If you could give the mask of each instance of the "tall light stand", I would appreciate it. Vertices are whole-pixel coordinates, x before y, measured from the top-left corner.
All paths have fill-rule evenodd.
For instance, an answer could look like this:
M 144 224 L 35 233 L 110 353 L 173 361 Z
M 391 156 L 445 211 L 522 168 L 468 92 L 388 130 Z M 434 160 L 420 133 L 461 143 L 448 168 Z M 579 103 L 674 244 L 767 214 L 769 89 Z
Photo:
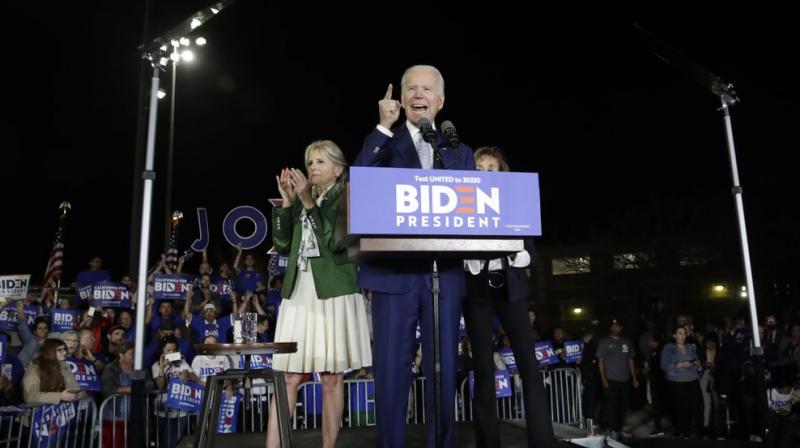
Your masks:
M 174 154 L 174 134 L 176 91 L 176 76 L 178 65 L 176 58 L 172 58 L 170 102 L 169 135 L 167 161 L 166 182 L 164 215 L 166 223 L 164 242 L 164 251 L 167 252 L 170 238 L 170 218 L 172 211 L 172 192 L 173 176 Z M 177 52 L 177 47 L 172 49 Z
M 696 83 L 720 99 L 726 136 L 730 166 L 732 175 L 733 192 L 737 215 L 737 223 L 748 298 L 751 332 L 752 337 L 751 354 L 755 378 L 757 416 L 762 428 L 765 428 L 765 437 L 771 437 L 766 418 L 768 410 L 766 391 L 763 349 L 758 331 L 758 319 L 756 303 L 756 294 L 754 285 L 744 213 L 742 190 L 739 179 L 730 112 L 731 107 L 740 101 L 732 84 L 724 82 L 719 76 L 713 74 L 678 50 L 662 41 L 656 36 L 635 22 L 633 28 L 649 47 L 652 54 L 690 80 Z

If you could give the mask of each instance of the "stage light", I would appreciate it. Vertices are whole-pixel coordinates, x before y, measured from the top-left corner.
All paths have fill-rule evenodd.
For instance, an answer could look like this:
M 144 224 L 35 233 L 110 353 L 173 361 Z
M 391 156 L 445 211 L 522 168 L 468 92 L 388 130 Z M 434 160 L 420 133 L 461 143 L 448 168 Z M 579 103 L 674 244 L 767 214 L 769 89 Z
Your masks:
M 206 39 L 202 37 L 198 37 L 195 41 L 195 44 L 199 46 L 203 46 L 207 43 Z
M 188 38 L 184 37 L 182 38 L 180 38 L 179 43 L 183 46 L 188 46 L 192 43 L 191 42 Z
M 159 100 L 164 98 L 166 96 L 166 92 L 164 89 L 160 88 L 158 90 L 157 96 Z
M 572 309 L 572 313 L 577 316 L 578 316 L 582 315 L 583 311 L 584 310 L 580 307 L 575 307 Z
M 185 60 L 183 61 L 189 62 L 193 61 L 194 57 L 193 51 L 189 50 L 184 50 L 181 54 L 181 59 Z
M 194 17 L 190 23 L 191 30 L 192 29 L 194 29 L 200 26 L 202 23 L 199 19 L 195 18 Z

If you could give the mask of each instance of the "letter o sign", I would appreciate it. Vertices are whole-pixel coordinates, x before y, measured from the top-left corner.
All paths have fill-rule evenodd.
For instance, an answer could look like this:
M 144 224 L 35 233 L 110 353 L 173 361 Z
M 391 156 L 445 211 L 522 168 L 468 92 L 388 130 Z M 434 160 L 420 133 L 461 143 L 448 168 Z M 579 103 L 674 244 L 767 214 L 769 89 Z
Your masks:
M 241 244 L 242 249 L 251 249 L 256 247 L 264 241 L 267 235 L 268 229 L 268 224 L 264 215 L 257 209 L 251 206 L 240 206 L 231 210 L 224 219 L 223 224 L 223 234 L 226 240 L 233 246 Z M 252 234 L 248 236 L 240 235 L 235 228 L 239 221 L 244 219 L 249 220 L 254 224 L 254 230 Z

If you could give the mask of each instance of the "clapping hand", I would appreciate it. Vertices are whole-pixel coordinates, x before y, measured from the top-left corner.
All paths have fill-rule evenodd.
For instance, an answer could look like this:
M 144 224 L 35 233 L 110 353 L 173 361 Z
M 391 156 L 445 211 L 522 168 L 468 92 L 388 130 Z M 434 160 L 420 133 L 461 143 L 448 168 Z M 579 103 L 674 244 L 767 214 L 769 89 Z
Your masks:
M 288 167 L 281 170 L 280 175 L 276 177 L 279 192 L 283 200 L 282 205 L 283 208 L 290 208 L 297 194 L 291 181 L 290 170 Z

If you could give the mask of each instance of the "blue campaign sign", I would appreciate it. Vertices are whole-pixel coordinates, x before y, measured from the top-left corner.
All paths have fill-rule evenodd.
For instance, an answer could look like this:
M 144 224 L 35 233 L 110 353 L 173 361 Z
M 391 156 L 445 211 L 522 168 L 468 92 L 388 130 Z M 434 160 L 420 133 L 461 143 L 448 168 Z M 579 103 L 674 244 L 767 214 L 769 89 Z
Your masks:
M 182 274 L 155 274 L 153 281 L 154 290 L 153 291 L 153 297 L 157 300 L 165 300 L 180 299 L 184 298 L 187 289 L 186 288 L 191 280 L 190 276 Z
M 499 370 L 495 372 L 495 389 L 497 398 L 510 397 L 512 394 L 510 379 L 510 373 L 506 370 Z
M 224 300 L 231 300 L 231 282 L 227 280 L 221 280 L 216 282 L 209 285 L 209 289 L 221 299 Z
M 92 297 L 92 306 L 123 308 L 131 308 L 131 295 L 126 285 L 119 283 L 107 281 L 103 281 L 93 284 Z
M 101 392 L 101 387 L 100 376 L 97 370 L 93 364 L 87 363 L 82 359 L 72 357 L 68 357 L 66 361 L 67 365 L 69 366 L 82 390 L 86 391 Z
M 7 346 L 8 342 L 6 337 L 3 333 L 3 335 L 0 335 L 0 365 L 2 365 L 5 361 L 7 349 L 8 348 Z
M 251 355 L 250 364 L 250 370 L 258 370 L 268 368 L 272 368 L 272 355 L 262 354 L 264 355 Z
M 506 370 L 495 370 L 494 375 L 495 392 L 497 398 L 510 397 L 512 394 L 510 382 L 510 373 Z M 473 371 L 469 371 L 469 383 L 471 399 L 474 399 L 474 384 L 475 380 Z
M 78 297 L 82 300 L 90 300 L 92 297 L 93 285 L 88 285 L 80 287 L 77 290 Z
M 75 423 L 77 419 L 77 412 L 74 402 L 63 402 L 58 404 L 34 408 L 31 418 L 33 427 L 31 431 L 31 446 L 42 447 L 55 447 L 59 446 L 59 440 L 63 445 L 66 435 L 69 431 L 71 424 Z
M 350 171 L 349 210 L 350 233 L 356 235 L 436 235 L 531 236 L 541 235 L 541 224 L 538 173 L 526 173 L 438 170 L 434 171 L 418 169 L 361 167 L 352 167 Z
M 571 341 L 567 341 L 564 343 L 565 357 L 565 363 L 574 363 L 580 361 L 582 356 L 583 344 L 583 340 L 573 340 Z
M 0 329 L 4 330 L 13 331 L 17 329 L 16 321 L 17 321 L 16 311 L 16 307 L 14 302 L 10 302 L 4 306 L 0 312 Z
M 16 302 L 10 302 L 0 310 L 0 330 L 17 331 L 18 319 L 16 307 Z M 30 326 L 35 322 L 35 318 L 39 315 L 41 310 L 39 306 L 31 305 L 24 305 L 25 317 L 25 322 Z
M 166 406 L 170 408 L 191 412 L 199 412 L 202 405 L 202 400 L 204 388 L 203 386 L 192 381 L 184 383 L 178 378 L 171 378 L 167 386 L 167 393 Z
M 559 362 L 558 356 L 555 352 L 553 345 L 550 341 L 543 341 L 535 344 L 534 349 L 536 358 L 540 365 L 548 365 L 555 364 Z
M 237 423 L 239 411 L 239 403 L 241 402 L 242 396 L 237 393 L 229 397 L 225 394 L 222 395 L 218 426 L 218 433 L 231 433 L 236 432 Z
M 54 332 L 63 332 L 76 329 L 76 327 L 80 312 L 79 310 L 59 309 L 54 309 L 50 311 L 51 323 L 51 330 Z
M 516 371 L 517 369 L 515 358 L 514 354 L 511 348 L 505 348 L 498 350 L 498 354 L 499 353 L 508 370 Z

